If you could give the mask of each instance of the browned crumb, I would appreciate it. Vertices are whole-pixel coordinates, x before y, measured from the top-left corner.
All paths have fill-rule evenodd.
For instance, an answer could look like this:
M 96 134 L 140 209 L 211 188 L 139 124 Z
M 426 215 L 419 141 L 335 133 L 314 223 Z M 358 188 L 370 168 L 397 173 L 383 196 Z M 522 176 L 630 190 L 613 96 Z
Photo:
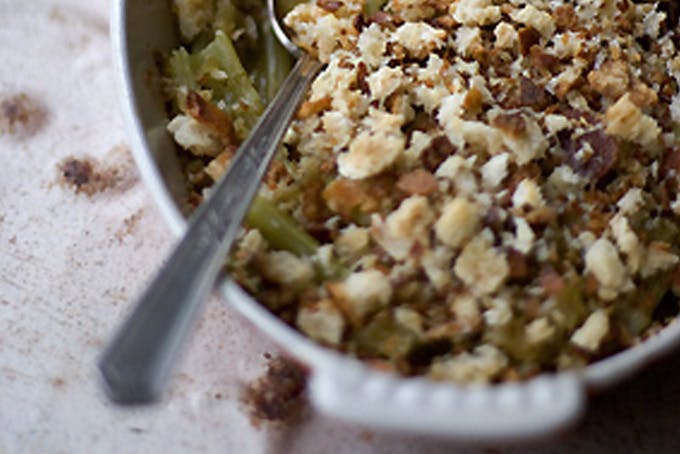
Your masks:
M 525 56 L 529 55 L 531 47 L 539 43 L 540 39 L 540 33 L 532 27 L 527 27 L 520 30 L 518 34 L 519 46 L 520 53 Z
M 236 144 L 237 140 L 231 118 L 215 105 L 203 99 L 203 97 L 194 91 L 189 91 L 186 97 L 187 113 L 192 117 L 209 128 L 216 133 L 224 145 L 231 145 Z
M 370 88 L 367 81 L 368 71 L 366 64 L 363 62 L 359 62 L 357 65 L 357 72 L 356 79 L 357 87 L 361 92 L 361 93 L 365 95 L 370 93 Z
M 345 179 L 336 179 L 329 184 L 323 191 L 322 196 L 326 204 L 330 210 L 338 214 L 344 218 L 352 219 L 356 211 L 367 213 L 373 210 L 377 205 L 377 201 L 371 198 L 366 190 L 360 181 Z
M 427 170 L 419 168 L 402 175 L 398 180 L 396 184 L 397 188 L 410 195 L 427 195 L 437 191 L 438 187 L 436 178 Z
M 322 8 L 327 11 L 332 12 L 336 11 L 342 7 L 342 3 L 336 0 L 318 0 L 317 2 L 318 6 Z
M 119 176 L 117 169 L 107 169 L 103 172 L 98 169 L 98 165 L 92 158 L 83 158 L 67 157 L 57 165 L 60 176 L 60 180 L 63 184 L 72 187 L 76 194 L 83 193 L 90 196 L 115 186 Z
M 610 61 L 606 62 L 598 69 L 592 71 L 588 74 L 587 79 L 593 89 L 604 96 L 614 99 L 618 99 L 628 91 L 628 86 L 630 81 L 630 77 L 628 71 L 628 66 L 624 61 Z
M 376 435 L 372 432 L 367 430 L 365 430 L 360 433 L 360 437 L 363 441 L 367 443 L 371 443 L 374 439 Z
M 464 99 L 463 106 L 467 111 L 476 114 L 480 111 L 483 105 L 483 95 L 481 91 L 476 87 L 472 87 L 468 92 Z
M 555 9 L 552 14 L 555 21 L 557 27 L 562 30 L 568 30 L 576 28 L 578 21 L 574 9 L 572 5 L 563 5 L 565 6 L 560 6 Z
M 123 220 L 123 224 L 120 229 L 116 232 L 115 236 L 118 241 L 122 242 L 124 237 L 129 235 L 133 233 L 136 228 L 139 221 L 142 217 L 144 213 L 143 210 L 139 210 L 134 213 Z
M 520 105 L 530 107 L 537 110 L 545 109 L 550 103 L 550 98 L 548 92 L 543 88 L 536 85 L 529 79 L 522 77 L 520 80 Z
M 244 405 L 253 426 L 258 427 L 264 422 L 278 424 L 289 424 L 297 420 L 301 417 L 306 406 L 305 392 L 306 384 L 306 377 L 304 371 L 295 363 L 285 357 L 269 357 L 266 373 L 262 376 L 247 385 L 241 397 L 241 401 Z
M 60 377 L 55 377 L 50 380 L 51 384 L 56 388 L 62 388 L 64 387 L 66 383 L 64 379 Z
M 128 189 L 136 180 L 138 175 L 134 172 L 129 150 L 126 146 L 119 145 L 112 148 L 102 161 L 87 156 L 80 158 L 70 156 L 65 158 L 57 164 L 58 182 L 62 185 L 71 187 L 77 195 L 81 193 L 91 196 L 101 192 L 114 189 L 121 191 Z
M 433 173 L 445 159 L 456 152 L 457 148 L 449 140 L 445 135 L 441 135 L 432 139 L 430 144 L 422 153 L 422 163 L 424 168 Z
M 531 265 L 527 256 L 524 254 L 514 249 L 510 248 L 507 253 L 507 259 L 510 271 L 508 278 L 511 282 L 523 284 L 527 282 L 531 277 Z
M 0 95 L 0 135 L 4 134 L 29 136 L 37 132 L 44 124 L 46 117 L 46 110 L 42 107 L 38 101 L 24 93 L 19 93 L 8 95 Z
M 314 101 L 307 101 L 303 103 L 298 111 L 297 115 L 299 119 L 304 119 L 317 114 L 322 111 L 328 108 L 331 104 L 331 98 L 327 96 Z
M 526 124 L 523 116 L 519 113 L 513 113 L 511 114 L 501 114 L 494 118 L 492 121 L 493 126 L 503 131 L 509 135 L 516 138 L 524 136 L 526 132 Z

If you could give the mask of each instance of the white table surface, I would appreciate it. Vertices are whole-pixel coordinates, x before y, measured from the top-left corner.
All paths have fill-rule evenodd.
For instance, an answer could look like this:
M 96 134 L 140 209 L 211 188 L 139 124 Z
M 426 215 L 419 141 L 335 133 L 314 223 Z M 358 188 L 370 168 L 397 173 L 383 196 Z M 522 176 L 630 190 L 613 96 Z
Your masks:
M 163 402 L 151 408 L 119 409 L 107 402 L 99 388 L 94 363 L 104 343 L 174 241 L 134 169 L 121 122 L 113 78 L 108 35 L 108 0 L 0 0 L 0 97 L 21 92 L 40 103 L 45 119 L 33 133 L 0 135 L 0 453 L 142 453 L 179 452 L 310 453 L 503 452 L 521 453 L 624 452 L 653 453 L 680 452 L 680 353 L 652 367 L 630 381 L 592 400 L 582 425 L 561 437 L 523 447 L 463 447 L 445 441 L 376 433 L 365 428 L 338 422 L 312 412 L 300 423 L 286 429 L 252 426 L 238 399 L 244 385 L 264 371 L 263 353 L 277 351 L 274 345 L 217 299 L 211 301 L 193 336 L 177 376 Z M 96 169 L 118 171 L 115 185 L 89 196 L 59 182 L 58 164 L 68 157 L 96 160 Z

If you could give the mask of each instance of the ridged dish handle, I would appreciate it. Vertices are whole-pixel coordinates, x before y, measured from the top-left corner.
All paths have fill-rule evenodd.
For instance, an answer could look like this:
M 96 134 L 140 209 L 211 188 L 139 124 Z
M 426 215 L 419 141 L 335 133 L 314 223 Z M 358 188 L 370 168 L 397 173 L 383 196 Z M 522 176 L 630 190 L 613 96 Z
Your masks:
M 342 361 L 343 364 L 327 365 L 314 370 L 310 379 L 310 396 L 317 409 L 331 416 L 385 430 L 430 434 L 473 441 L 509 441 L 516 439 L 537 438 L 566 428 L 580 417 L 584 409 L 585 389 L 577 375 L 566 373 L 539 377 L 524 383 L 508 383 L 494 386 L 441 384 L 422 379 L 405 379 L 374 371 L 349 361 Z

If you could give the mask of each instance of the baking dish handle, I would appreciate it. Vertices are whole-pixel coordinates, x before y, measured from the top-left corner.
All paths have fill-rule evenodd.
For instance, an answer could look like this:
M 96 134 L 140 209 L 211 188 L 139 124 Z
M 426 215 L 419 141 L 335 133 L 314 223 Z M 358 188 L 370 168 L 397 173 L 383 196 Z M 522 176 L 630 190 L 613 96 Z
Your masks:
M 509 383 L 492 386 L 475 385 L 463 386 L 436 383 L 423 379 L 405 379 L 374 371 L 352 361 L 343 360 L 341 364 L 328 364 L 313 371 L 310 380 L 310 396 L 316 408 L 330 416 L 386 430 L 435 435 L 471 441 L 507 441 L 545 436 L 564 429 L 579 419 L 584 409 L 585 388 L 578 376 L 572 373 L 561 373 L 550 376 L 541 376 L 524 383 Z

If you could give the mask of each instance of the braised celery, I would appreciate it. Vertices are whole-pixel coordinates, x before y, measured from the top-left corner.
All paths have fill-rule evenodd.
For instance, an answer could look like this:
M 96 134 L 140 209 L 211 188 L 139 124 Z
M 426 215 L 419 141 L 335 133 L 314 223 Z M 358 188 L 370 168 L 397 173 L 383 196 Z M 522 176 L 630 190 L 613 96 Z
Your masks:
M 257 5 L 234 2 L 230 0 L 216 0 L 212 31 L 206 30 L 195 37 L 187 47 L 180 47 L 172 53 L 168 61 L 168 74 L 175 103 L 180 112 L 187 113 L 186 96 L 191 92 L 199 93 L 207 102 L 218 107 L 229 116 L 238 140 L 243 142 L 263 111 L 264 104 L 273 98 L 291 68 L 291 57 L 276 39 L 267 21 L 263 10 L 257 11 Z M 247 224 L 259 230 L 273 248 L 287 250 L 297 255 L 314 255 L 318 247 L 316 240 L 311 236 L 289 216 L 282 212 L 269 200 L 261 196 L 256 196 L 246 219 Z M 256 38 L 250 37 L 240 29 L 248 17 L 252 23 L 258 22 Z M 236 47 L 231 37 L 241 35 Z M 249 55 L 249 60 L 242 59 L 238 52 Z
M 176 86 L 178 98 L 178 105 L 182 110 L 183 102 L 182 95 L 185 89 L 208 92 L 212 101 L 225 110 L 233 120 L 237 136 L 243 141 L 256 122 L 263 110 L 263 102 L 242 65 L 230 38 L 219 29 L 215 34 L 213 41 L 200 51 L 191 54 L 183 48 L 174 51 L 169 60 L 169 70 L 171 78 Z
M 282 212 L 269 200 L 261 196 L 256 196 L 246 217 L 246 222 L 252 227 L 257 228 L 264 237 L 274 249 L 280 249 L 287 250 L 299 256 L 310 255 L 314 255 L 318 247 L 318 242 L 308 234 L 290 217 Z
M 366 0 L 363 7 L 363 11 L 366 16 L 371 16 L 379 11 L 381 11 L 383 7 L 386 3 L 386 0 Z

